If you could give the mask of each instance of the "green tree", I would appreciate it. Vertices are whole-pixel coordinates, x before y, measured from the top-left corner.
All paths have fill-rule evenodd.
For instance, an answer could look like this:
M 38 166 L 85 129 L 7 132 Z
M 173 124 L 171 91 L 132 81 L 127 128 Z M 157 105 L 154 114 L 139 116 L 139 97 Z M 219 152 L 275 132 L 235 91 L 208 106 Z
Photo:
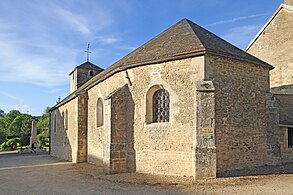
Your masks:
M 37 129 L 42 130 L 48 130 L 49 128 L 49 115 L 50 115 L 49 113 L 50 107 L 47 107 L 44 112 L 42 116 L 38 119 L 37 125 Z
M 0 144 L 1 144 L 6 141 L 6 133 L 7 135 L 6 130 L 4 120 L 3 118 L 5 117 L 5 113 L 4 111 L 0 109 Z
M 13 126 L 12 128 L 10 127 L 12 123 L 17 116 L 21 115 L 22 114 L 18 111 L 16 110 L 12 110 L 6 114 L 2 119 L 3 125 L 3 129 L 6 133 L 7 136 L 10 136 L 10 129 L 13 130 L 14 130 Z
M 4 111 L 0 109 L 0 144 L 1 144 L 6 141 L 7 131 L 5 120 L 5 115 L 6 115 Z
M 1 109 L 0 110 L 0 119 L 4 117 L 5 116 L 5 112 Z
M 8 128 L 8 135 L 14 137 L 19 137 L 20 139 L 20 144 L 23 145 L 28 145 L 29 143 L 30 134 L 31 132 L 32 116 L 28 114 L 21 114 L 17 116 L 16 116 L 12 122 L 10 124 Z
M 37 124 L 37 128 L 39 131 L 38 138 L 39 146 L 43 147 L 44 146 L 48 144 L 49 140 L 49 124 L 50 112 L 49 114 L 50 107 L 47 107 L 44 112 L 42 116 L 40 117 L 39 118 Z

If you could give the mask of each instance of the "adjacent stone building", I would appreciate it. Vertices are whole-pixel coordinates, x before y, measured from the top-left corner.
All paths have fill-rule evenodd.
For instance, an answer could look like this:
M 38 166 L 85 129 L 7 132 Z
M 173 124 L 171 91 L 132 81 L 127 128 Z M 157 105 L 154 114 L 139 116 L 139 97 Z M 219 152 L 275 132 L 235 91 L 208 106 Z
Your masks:
M 227 170 L 244 169 L 271 164 L 277 164 L 281 162 L 279 126 L 279 102 L 270 92 L 269 71 L 273 69 L 271 65 L 239 49 L 199 26 L 188 20 L 183 19 L 145 44 L 104 70 L 91 64 L 92 68 L 88 69 L 89 62 L 77 67 L 71 74 L 71 94 L 51 109 L 51 155 L 74 162 L 87 162 L 102 166 L 107 174 L 131 172 L 184 176 L 197 178 L 213 178 L 221 175 Z M 272 134 L 279 139 L 272 139 Z
M 269 63 L 275 67 L 270 73 L 270 85 L 272 95 L 268 99 L 268 113 L 269 111 L 268 120 L 268 133 L 271 144 L 267 146 L 271 149 L 271 154 L 279 158 L 275 158 L 275 162 L 279 164 L 293 161 L 293 29 L 293 0 L 285 0 L 284 4 L 281 4 L 277 10 L 268 21 L 249 45 L 246 50 L 249 53 Z

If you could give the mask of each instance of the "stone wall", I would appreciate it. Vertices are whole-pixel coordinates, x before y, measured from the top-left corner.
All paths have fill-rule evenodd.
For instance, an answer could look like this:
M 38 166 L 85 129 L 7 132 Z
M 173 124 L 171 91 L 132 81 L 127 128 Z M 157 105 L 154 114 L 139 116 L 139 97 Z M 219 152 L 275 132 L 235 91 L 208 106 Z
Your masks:
M 136 168 L 135 154 L 134 147 L 134 131 L 133 127 L 134 119 L 134 103 L 130 92 L 127 83 L 108 98 L 111 99 L 111 133 L 110 154 L 110 166 L 109 173 L 116 173 L 135 172 Z
M 281 125 L 293 125 L 293 95 L 287 94 L 275 94 L 274 96 L 278 99 L 279 115 L 279 121 Z
M 78 102 L 78 106 L 77 104 L 78 113 L 77 111 L 78 116 L 77 123 L 77 162 L 86 162 L 87 160 L 87 130 L 88 126 L 87 128 L 88 106 L 88 96 L 86 91 L 85 93 L 79 94 L 78 98 L 77 96 Z
M 267 62 L 275 67 L 270 73 L 270 77 L 271 83 L 272 93 L 288 93 L 293 94 L 293 79 L 292 75 L 293 69 L 293 55 L 292 57 L 293 49 L 293 33 L 292 29 L 293 23 L 293 12 L 286 9 L 282 9 L 273 20 L 265 29 L 263 32 L 248 50 L 248 54 L 249 53 Z
M 77 162 L 77 123 L 77 98 L 76 98 L 64 105 L 55 110 L 51 113 L 51 136 L 50 134 L 51 140 L 51 149 L 50 154 L 61 159 L 68 160 L 68 161 Z M 66 130 L 65 126 L 64 115 L 67 109 L 68 113 L 68 121 L 71 121 L 68 123 L 68 127 Z M 57 117 L 57 128 L 58 129 L 54 130 L 55 123 L 54 125 L 54 120 L 55 114 Z
M 267 160 L 266 143 L 267 143 L 266 134 L 266 94 L 269 90 L 269 86 L 268 82 L 269 76 L 269 70 L 262 67 L 258 66 L 242 61 L 230 59 L 223 57 L 208 55 L 206 59 L 207 80 L 213 81 L 215 89 L 215 119 L 217 158 L 217 172 L 220 176 L 225 170 L 243 169 L 256 166 L 261 166 L 266 164 Z
M 281 139 L 280 146 L 281 144 L 282 158 L 282 163 L 293 163 L 293 148 L 289 148 L 288 145 L 288 126 L 281 126 L 280 129 Z
M 105 120 L 108 120 L 106 115 L 109 102 L 105 100 L 108 96 L 112 94 L 121 87 L 127 84 L 135 106 L 134 111 L 133 131 L 135 156 L 136 160 L 136 172 L 161 174 L 194 176 L 193 143 L 194 145 L 195 119 L 194 110 L 195 80 L 203 80 L 203 71 L 204 57 L 193 58 L 139 67 L 131 69 L 126 72 L 120 72 L 114 75 L 90 89 L 88 93 L 89 102 L 88 111 L 88 161 L 92 163 L 101 165 L 101 160 L 105 155 L 103 151 L 107 150 L 107 144 L 101 142 L 108 139 L 105 133 L 109 132 L 111 128 L 107 123 L 111 123 L 111 121 L 105 123 L 103 127 L 96 127 L 96 106 L 99 96 L 104 100 L 105 116 Z M 147 92 L 154 86 L 158 86 L 167 89 L 170 95 L 170 123 L 147 123 Z M 102 162 L 106 164 L 111 162 Z
M 79 120 L 71 120 L 76 126 L 75 133 L 79 135 L 79 139 L 73 136 L 69 139 L 75 140 L 77 144 L 71 154 L 76 153 L 75 163 L 86 161 L 100 166 L 103 165 L 105 173 L 137 172 L 155 174 L 176 175 L 200 178 L 214 177 L 226 170 L 240 169 L 264 165 L 267 159 L 266 145 L 267 141 L 266 132 L 266 94 L 269 90 L 268 75 L 268 70 L 259 66 L 255 66 L 249 63 L 217 56 L 208 55 L 186 59 L 132 68 L 115 74 L 91 88 L 84 94 L 62 106 L 58 109 L 69 108 L 69 114 L 75 105 L 76 115 L 80 116 Z M 151 118 L 152 106 L 152 95 L 158 89 L 166 89 L 170 96 L 170 117 L 169 122 L 159 123 L 153 123 Z M 104 116 L 103 126 L 97 127 L 97 101 L 99 97 L 103 100 Z M 59 143 L 61 138 L 54 137 Z
M 210 178 L 215 178 L 217 169 L 216 164 L 215 129 L 215 89 L 213 83 L 210 81 L 196 81 L 196 96 L 195 100 L 196 110 L 196 141 L 194 146 L 195 152 L 194 150 L 195 160 L 195 179 Z
M 293 127 L 293 95 L 285 94 L 278 94 L 274 95 L 276 97 L 278 101 L 279 112 L 280 130 L 280 142 L 282 159 L 282 163 L 292 163 L 293 161 L 293 148 L 288 148 L 288 127 Z
M 266 133 L 267 141 L 268 160 L 267 163 L 269 165 L 277 165 L 281 164 L 281 147 L 280 142 L 281 136 L 280 138 L 279 123 L 279 100 L 273 94 L 269 93 L 267 93 L 267 121 L 267 135 Z
M 88 149 L 87 151 L 88 155 L 87 159 L 89 163 L 95 164 L 102 167 L 105 162 L 103 162 L 104 157 L 108 159 L 109 155 L 104 154 L 104 150 L 109 149 L 110 138 L 108 138 L 108 133 L 110 137 L 111 125 L 111 102 L 105 100 L 111 93 L 128 82 L 125 79 L 125 73 L 121 72 L 112 76 L 106 80 L 98 84 L 92 88 L 88 92 L 88 120 L 87 118 L 88 124 Z M 104 114 L 104 125 L 99 127 L 97 125 L 97 117 L 96 119 L 97 111 L 97 104 L 98 98 L 101 98 L 103 102 Z

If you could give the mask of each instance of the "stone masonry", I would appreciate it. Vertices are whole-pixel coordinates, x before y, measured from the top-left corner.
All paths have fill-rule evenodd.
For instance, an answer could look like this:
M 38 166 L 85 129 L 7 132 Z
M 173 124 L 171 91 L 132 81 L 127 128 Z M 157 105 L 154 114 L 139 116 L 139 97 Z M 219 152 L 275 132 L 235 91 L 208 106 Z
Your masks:
M 51 109 L 51 155 L 75 162 L 89 162 L 103 167 L 105 174 L 132 172 L 193 177 L 197 179 L 208 178 L 214 178 L 229 170 L 244 169 L 268 164 L 268 158 L 274 157 L 278 161 L 277 150 L 267 148 L 274 145 L 273 141 L 269 140 L 267 126 L 267 95 L 269 91 L 269 71 L 273 67 L 222 40 L 215 35 L 186 19 L 179 22 L 141 47 L 91 78 L 75 90 L 67 97 Z M 168 120 L 164 122 L 157 122 L 153 120 L 154 113 L 159 111 L 154 106 L 158 100 L 153 99 L 155 93 L 162 89 L 168 92 L 168 107 L 163 112 L 168 115 Z M 163 95 L 160 102 L 166 103 Z M 66 118 L 68 118 L 68 127 L 66 127 Z

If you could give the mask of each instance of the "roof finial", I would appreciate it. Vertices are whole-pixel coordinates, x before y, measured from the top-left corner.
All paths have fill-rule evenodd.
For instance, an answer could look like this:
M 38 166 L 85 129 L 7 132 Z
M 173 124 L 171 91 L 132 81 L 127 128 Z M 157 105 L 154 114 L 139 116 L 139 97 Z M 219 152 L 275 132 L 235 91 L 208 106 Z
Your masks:
M 88 43 L 87 48 L 87 50 L 85 51 L 87 54 L 87 62 L 89 62 L 89 54 L 92 52 L 89 51 L 90 43 Z

